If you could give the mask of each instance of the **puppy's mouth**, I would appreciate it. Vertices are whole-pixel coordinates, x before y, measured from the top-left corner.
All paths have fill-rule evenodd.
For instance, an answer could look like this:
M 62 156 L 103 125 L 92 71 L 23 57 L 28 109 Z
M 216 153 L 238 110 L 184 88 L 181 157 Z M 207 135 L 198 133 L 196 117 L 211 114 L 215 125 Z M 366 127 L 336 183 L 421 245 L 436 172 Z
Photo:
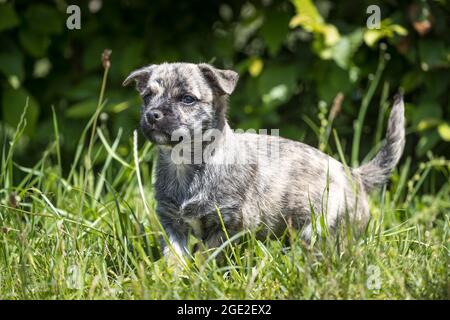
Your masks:
M 179 143 L 181 141 L 172 141 L 172 135 L 170 131 L 163 128 L 159 128 L 158 126 L 146 124 L 147 125 L 141 126 L 141 129 L 145 137 L 151 142 L 155 144 L 160 145 L 173 146 Z
M 165 145 L 170 143 L 170 135 L 166 132 L 152 125 L 146 125 L 141 127 L 141 129 L 145 137 L 151 142 L 160 145 Z

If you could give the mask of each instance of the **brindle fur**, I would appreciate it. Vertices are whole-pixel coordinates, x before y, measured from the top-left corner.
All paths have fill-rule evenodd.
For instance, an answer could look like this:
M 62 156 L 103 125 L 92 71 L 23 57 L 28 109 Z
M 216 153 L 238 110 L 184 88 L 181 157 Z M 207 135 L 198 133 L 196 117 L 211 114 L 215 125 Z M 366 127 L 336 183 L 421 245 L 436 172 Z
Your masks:
M 302 237 L 308 242 L 313 232 L 311 214 L 325 214 L 328 227 L 333 230 L 344 217 L 361 226 L 365 226 L 370 216 L 367 197 L 369 191 L 386 183 L 401 156 L 404 146 L 404 109 L 402 97 L 397 97 L 389 119 L 386 143 L 373 160 L 358 168 L 345 168 L 340 162 L 316 149 L 303 143 L 277 137 L 247 133 L 236 133 L 231 130 L 226 119 L 227 99 L 236 86 L 238 75 L 234 71 L 217 69 L 207 64 L 165 63 L 141 68 L 131 73 L 125 81 L 124 86 L 133 81 L 143 100 L 141 127 L 144 135 L 159 147 L 159 160 L 157 165 L 155 186 L 157 205 L 157 213 L 175 251 L 180 254 L 188 254 L 187 239 L 190 231 L 210 247 L 218 246 L 225 239 L 219 213 L 230 236 L 242 230 L 258 230 L 258 237 L 282 234 L 288 225 L 301 230 Z M 218 129 L 223 135 L 216 140 L 215 154 L 239 158 L 243 153 L 251 160 L 246 163 L 220 163 L 176 164 L 170 155 L 177 141 L 171 141 L 170 136 L 176 130 L 181 128 L 192 135 L 200 125 L 203 133 L 208 129 Z M 146 116 L 155 109 L 161 111 L 164 117 L 153 126 L 148 123 Z M 198 100 L 192 105 L 186 106 L 179 99 L 185 94 L 190 94 Z M 268 146 L 269 151 L 272 145 L 279 147 L 278 157 L 272 157 L 260 146 Z M 173 252 L 166 247 L 165 254 Z M 209 144 L 204 142 L 203 149 Z

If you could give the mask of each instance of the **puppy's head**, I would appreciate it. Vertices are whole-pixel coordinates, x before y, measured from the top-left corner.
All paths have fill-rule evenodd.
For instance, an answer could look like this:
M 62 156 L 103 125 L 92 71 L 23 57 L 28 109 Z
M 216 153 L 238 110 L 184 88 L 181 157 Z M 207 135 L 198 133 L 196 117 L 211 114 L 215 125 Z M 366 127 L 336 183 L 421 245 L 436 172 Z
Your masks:
M 171 139 L 174 132 L 181 130 L 192 136 L 196 130 L 218 129 L 224 119 L 224 98 L 232 93 L 238 80 L 238 74 L 234 71 L 217 69 L 208 64 L 174 63 L 166 63 L 158 65 L 151 65 L 134 71 L 124 80 L 123 85 L 127 85 L 134 81 L 137 89 L 143 101 L 140 124 L 144 136 L 154 143 L 162 145 L 172 145 L 178 142 Z

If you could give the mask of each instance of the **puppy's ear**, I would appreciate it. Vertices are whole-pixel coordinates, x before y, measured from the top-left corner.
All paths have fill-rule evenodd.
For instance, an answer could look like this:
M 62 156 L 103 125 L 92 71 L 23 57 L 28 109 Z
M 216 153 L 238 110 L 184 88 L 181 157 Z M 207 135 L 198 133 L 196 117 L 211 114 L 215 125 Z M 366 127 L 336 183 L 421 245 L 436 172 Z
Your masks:
M 206 63 L 201 63 L 203 64 L 198 64 L 198 66 L 203 75 L 214 91 L 220 95 L 224 95 L 225 94 L 230 95 L 234 90 L 238 81 L 239 76 L 235 71 L 229 70 L 224 70 L 218 69 Z
M 127 78 L 123 81 L 122 86 L 126 86 L 132 82 L 133 81 L 135 82 L 135 86 L 138 92 L 141 94 L 144 92 L 148 84 L 148 81 L 150 77 L 152 70 L 154 66 L 150 65 L 136 70 L 129 74 Z

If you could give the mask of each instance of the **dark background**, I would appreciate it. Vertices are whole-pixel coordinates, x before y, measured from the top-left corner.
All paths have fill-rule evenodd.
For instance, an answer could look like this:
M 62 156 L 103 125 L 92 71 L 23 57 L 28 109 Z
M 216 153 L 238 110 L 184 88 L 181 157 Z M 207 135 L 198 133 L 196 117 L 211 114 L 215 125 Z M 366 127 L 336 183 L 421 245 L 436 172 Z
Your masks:
M 381 61 L 385 66 L 369 106 L 363 129 L 359 161 L 379 141 L 378 122 L 386 119 L 393 95 L 399 90 L 405 93 L 408 130 L 406 153 L 418 162 L 427 158 L 427 152 L 448 157 L 450 136 L 449 69 L 450 54 L 449 1 L 313 1 L 217 1 L 52 1 L 21 1 L 0 3 L 0 91 L 2 144 L 11 136 L 24 108 L 26 97 L 30 97 L 25 135 L 16 151 L 19 163 L 31 164 L 42 156 L 42 150 L 55 139 L 52 121 L 53 106 L 59 123 L 63 159 L 71 159 L 82 130 L 96 109 L 103 71 L 100 56 L 105 47 L 112 50 L 111 65 L 106 92 L 107 104 L 100 121 L 113 137 L 123 128 L 121 154 L 128 154 L 132 130 L 138 125 L 140 103 L 137 93 L 130 88 L 122 88 L 121 83 L 132 70 L 143 65 L 168 61 L 211 62 L 218 67 L 235 69 L 241 76 L 237 89 L 230 99 L 229 119 L 233 128 L 280 128 L 280 135 L 318 145 L 327 123 L 320 120 L 329 119 L 334 99 L 341 92 L 343 96 L 342 105 L 335 105 L 333 126 L 340 135 L 346 155 L 350 155 L 353 132 L 353 121 L 357 118 L 363 99 Z M 366 27 L 367 7 L 373 3 L 381 6 L 382 29 L 369 31 Z M 81 8 L 81 30 L 67 30 L 66 25 L 66 7 L 77 3 Z M 325 144 L 320 147 L 330 153 L 337 153 L 332 135 L 329 149 Z M 298 12 L 307 20 L 295 19 Z

